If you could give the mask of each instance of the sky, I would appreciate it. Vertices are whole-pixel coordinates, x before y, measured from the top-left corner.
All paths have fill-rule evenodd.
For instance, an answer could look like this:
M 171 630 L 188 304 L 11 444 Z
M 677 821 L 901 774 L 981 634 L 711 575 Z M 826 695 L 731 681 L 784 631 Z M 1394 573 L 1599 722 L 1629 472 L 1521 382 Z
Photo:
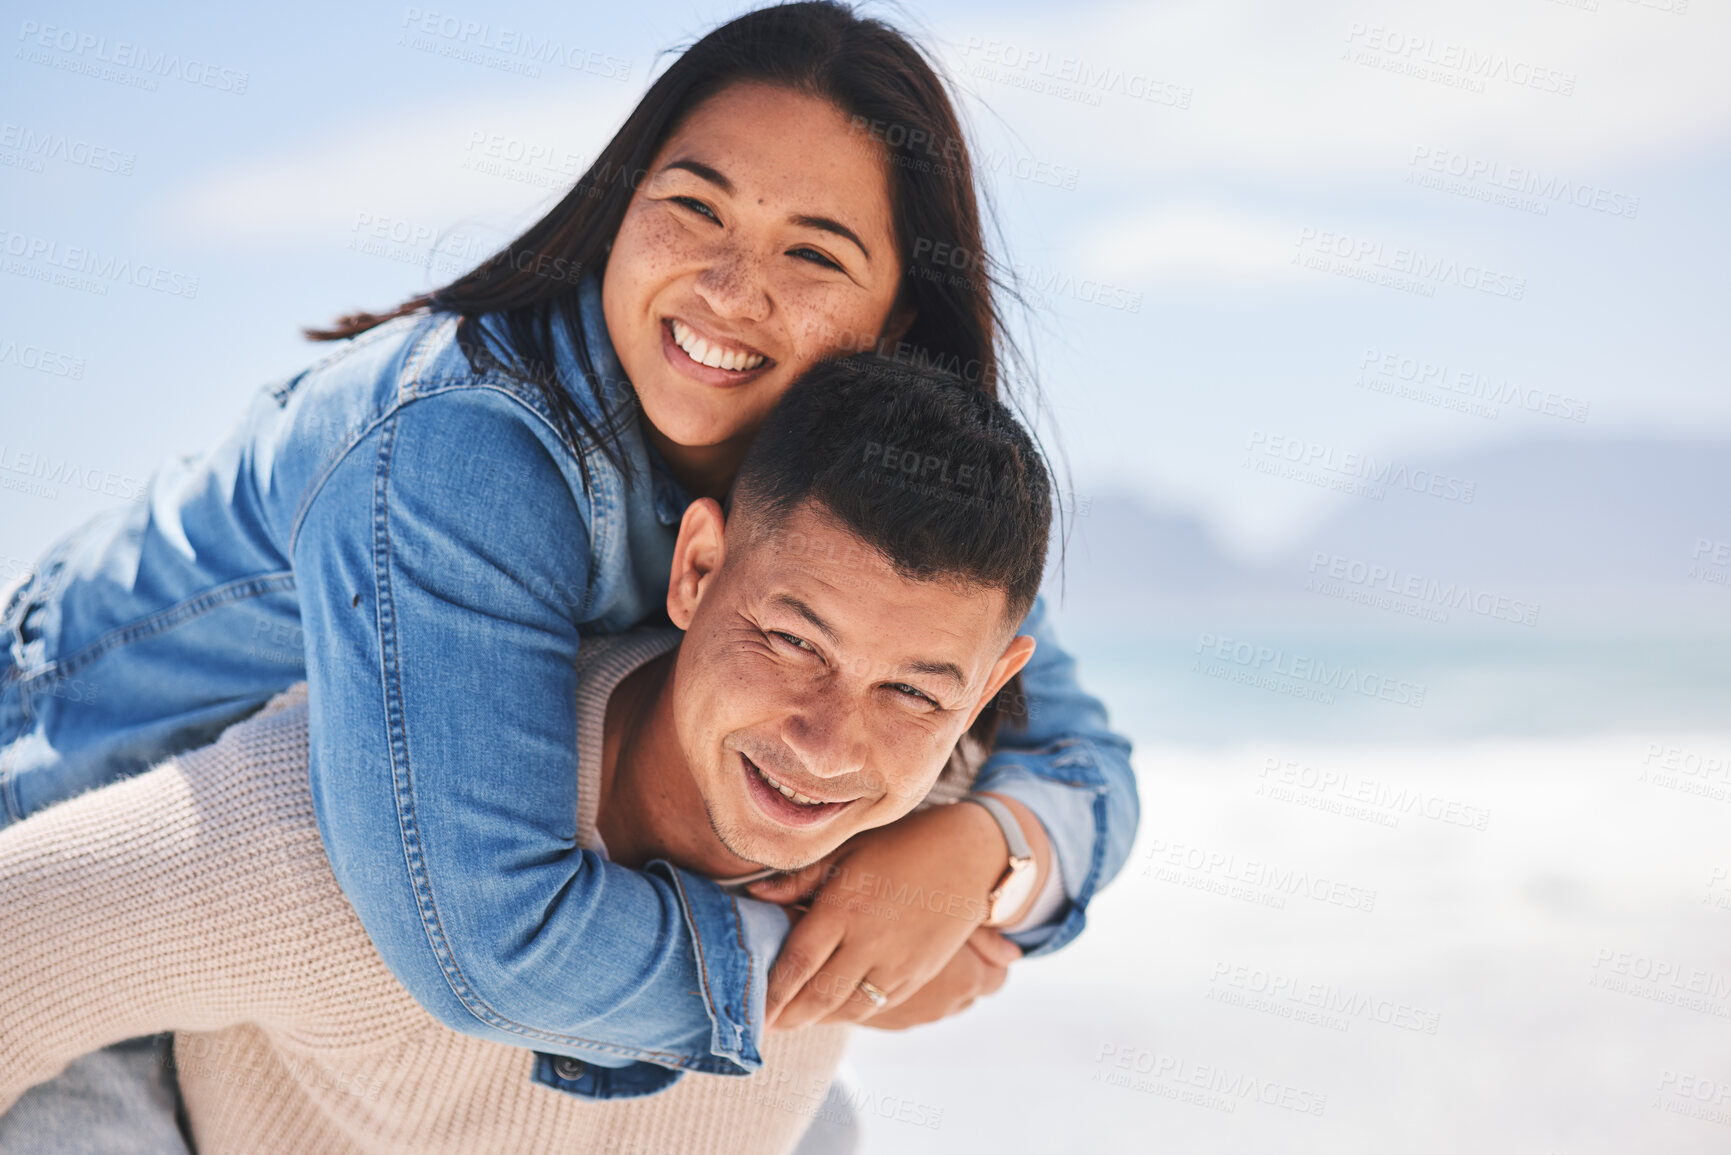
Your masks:
M 866 7 L 920 37 L 956 81 L 1002 241 L 994 254 L 1018 273 L 1030 308 L 1017 330 L 1035 362 L 1046 438 L 1062 451 L 1076 499 L 1123 491 L 1201 515 L 1228 548 L 1248 558 L 1276 553 L 1349 498 L 1244 468 L 1248 452 L 1274 438 L 1341 453 L 1430 460 L 1508 442 L 1645 438 L 1731 444 L 1724 278 L 1731 247 L 1722 212 L 1731 162 L 1731 72 L 1723 67 L 1726 10 L 1690 0 L 1512 0 L 1444 4 L 1209 2 L 1031 5 L 923 3 Z M 238 419 L 251 393 L 316 356 L 298 330 L 356 307 L 384 307 L 457 275 L 540 214 L 589 161 L 675 50 L 744 7 L 651 1 L 622 5 L 185 5 L 153 14 L 116 4 L 24 4 L 8 18 L 0 96 L 0 581 L 89 514 L 137 490 L 164 456 L 202 451 Z M 54 282 L 75 249 L 129 275 Z M 31 480 L 32 456 L 73 463 L 81 483 L 50 486 Z

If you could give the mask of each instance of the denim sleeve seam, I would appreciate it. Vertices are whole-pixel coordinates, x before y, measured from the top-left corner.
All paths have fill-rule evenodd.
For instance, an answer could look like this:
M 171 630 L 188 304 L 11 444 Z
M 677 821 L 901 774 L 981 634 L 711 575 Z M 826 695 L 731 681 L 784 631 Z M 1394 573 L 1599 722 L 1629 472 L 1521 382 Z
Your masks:
M 569 442 L 538 410 L 515 391 L 498 382 L 470 377 L 451 380 L 434 389 L 417 393 L 394 403 L 386 410 L 355 431 L 353 438 L 337 451 L 308 487 L 298 503 L 288 536 L 287 551 L 292 558 L 305 519 L 312 505 L 334 473 L 351 452 L 386 422 L 393 419 L 411 403 L 458 392 L 482 390 L 503 395 L 530 413 L 550 432 L 566 451 L 579 456 Z M 597 453 L 594 447 L 586 447 L 580 455 L 586 459 Z
M 395 414 L 395 406 L 375 418 L 356 431 L 352 439 L 336 451 L 303 493 L 297 505 L 287 537 L 286 549 L 289 557 L 293 558 L 303 524 L 317 498 L 323 491 L 329 480 L 353 451 Z
M 538 1030 L 512 1021 L 496 1011 L 478 996 L 457 963 L 442 925 L 419 843 L 413 795 L 412 772 L 408 765 L 405 724 L 397 675 L 395 621 L 390 579 L 389 525 L 386 499 L 397 412 L 384 421 L 374 485 L 374 569 L 377 586 L 378 630 L 393 785 L 406 864 L 429 945 L 454 995 L 474 1017 L 494 1028 L 540 1042 L 583 1047 L 613 1055 L 677 1067 L 703 1069 L 703 1061 L 672 1053 L 626 1047 L 582 1037 Z
M 713 1001 L 713 985 L 708 974 L 705 955 L 700 931 L 695 924 L 695 920 L 691 920 L 690 928 L 693 935 L 699 978 L 706 1001 Z M 689 903 L 684 891 L 684 883 L 677 871 L 672 871 L 671 876 L 674 885 L 679 894 L 682 907 L 689 910 Z
M 99 637 L 72 654 L 57 660 L 40 673 L 60 677 L 70 676 L 115 648 L 168 630 L 192 618 L 226 605 L 271 593 L 294 589 L 296 583 L 292 571 L 277 571 L 260 574 L 230 582 L 210 589 L 140 620 L 128 623 Z

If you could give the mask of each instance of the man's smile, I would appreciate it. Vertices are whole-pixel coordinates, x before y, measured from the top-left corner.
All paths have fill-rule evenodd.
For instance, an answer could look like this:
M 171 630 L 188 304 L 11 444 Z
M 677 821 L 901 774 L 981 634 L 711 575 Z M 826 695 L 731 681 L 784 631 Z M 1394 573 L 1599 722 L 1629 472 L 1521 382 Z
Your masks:
M 807 827 L 828 822 L 859 799 L 821 801 L 799 792 L 773 778 L 742 753 L 739 756 L 748 792 L 760 811 L 781 825 Z

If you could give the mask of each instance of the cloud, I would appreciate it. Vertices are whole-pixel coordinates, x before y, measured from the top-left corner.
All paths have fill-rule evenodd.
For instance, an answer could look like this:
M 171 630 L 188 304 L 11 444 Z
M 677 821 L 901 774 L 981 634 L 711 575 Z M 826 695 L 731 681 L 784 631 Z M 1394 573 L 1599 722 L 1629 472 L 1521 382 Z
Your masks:
M 1037 150 L 1078 167 L 1101 188 L 1128 176 L 1238 175 L 1309 184 L 1337 184 L 1406 160 L 1419 145 L 1502 152 L 1505 163 L 1611 167 L 1699 149 L 1731 132 L 1731 76 L 1720 59 L 1731 16 L 1708 6 L 1693 7 L 1682 17 L 1622 0 L 1601 0 L 1593 13 L 1556 3 L 1381 4 L 1371 13 L 1356 3 L 1285 4 L 1258 0 L 1181 0 L 1175 3 L 1034 9 L 985 22 L 944 21 L 944 59 L 958 80 L 984 100 L 992 114 L 980 118 L 984 134 L 995 135 L 1000 117 Z M 1425 66 L 1440 82 L 1380 67 Z
M 529 223 L 564 192 L 599 151 L 639 95 L 634 87 L 610 85 L 567 94 L 547 93 L 481 103 L 468 99 L 441 107 L 416 106 L 350 122 L 329 135 L 199 174 L 174 192 L 158 211 L 157 225 L 179 240 L 257 249 L 291 248 L 351 232 L 359 219 L 392 222 L 416 235 L 439 232 L 478 217 L 502 241 Z
M 933 20 L 931 36 L 956 81 L 986 102 L 972 109 L 982 153 L 1030 153 L 1080 175 L 1076 187 L 1105 201 L 1106 216 L 1135 216 L 1129 248 L 1113 265 L 1190 270 L 1225 281 L 1255 282 L 1279 276 L 1261 249 L 1270 222 L 1190 206 L 1147 210 L 1149 202 L 1230 180 L 1265 192 L 1301 189 L 1332 198 L 1401 176 L 1417 148 L 1471 153 L 1506 165 L 1543 167 L 1580 182 L 1602 170 L 1703 147 L 1731 133 L 1731 75 L 1717 58 L 1728 15 L 1703 4 L 1681 17 L 1623 0 L 1600 0 L 1596 12 L 1538 0 L 1518 6 L 1479 0 L 1439 8 L 1412 3 L 1380 6 L 1373 17 L 1351 2 L 1288 5 L 1269 0 L 1183 0 L 1159 4 L 1107 4 Z M 480 213 L 524 224 L 559 191 L 558 172 L 546 164 L 488 163 L 492 146 L 587 163 L 640 95 L 637 86 L 609 84 L 382 113 L 252 160 L 199 174 L 162 208 L 157 224 L 181 239 L 281 248 L 352 229 L 358 213 L 372 213 L 441 229 Z M 1411 63 L 1468 52 L 1528 84 L 1488 78 L 1481 93 L 1373 67 L 1353 58 L 1363 52 Z M 1572 95 L 1543 91 L 1532 70 L 1572 78 Z M 1460 69 L 1439 68 L 1444 77 L 1471 77 Z

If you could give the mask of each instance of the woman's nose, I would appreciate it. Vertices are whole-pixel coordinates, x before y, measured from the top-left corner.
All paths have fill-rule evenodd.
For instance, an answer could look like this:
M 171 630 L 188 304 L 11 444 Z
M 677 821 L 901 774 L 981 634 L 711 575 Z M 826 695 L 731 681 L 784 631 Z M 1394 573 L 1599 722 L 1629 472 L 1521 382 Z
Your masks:
M 696 284 L 697 292 L 716 315 L 730 320 L 761 321 L 767 319 L 771 310 L 771 303 L 760 260 L 736 246 L 729 245 L 719 250 L 699 273 Z

